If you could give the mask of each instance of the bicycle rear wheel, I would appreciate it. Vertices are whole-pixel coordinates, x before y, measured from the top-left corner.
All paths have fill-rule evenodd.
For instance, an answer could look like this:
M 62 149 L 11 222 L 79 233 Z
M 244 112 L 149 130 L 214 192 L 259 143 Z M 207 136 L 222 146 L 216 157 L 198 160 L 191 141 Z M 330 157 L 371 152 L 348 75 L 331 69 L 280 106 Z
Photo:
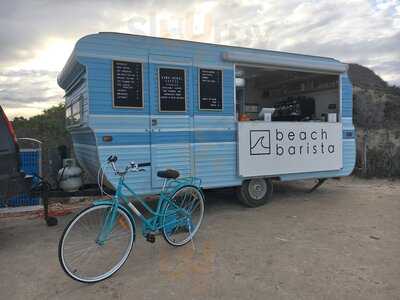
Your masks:
M 100 236 L 104 224 L 112 209 L 112 205 L 104 205 L 92 206 L 79 213 L 68 225 L 65 229 L 59 243 L 59 261 L 64 271 L 72 278 L 79 281 L 87 283 L 94 283 L 106 279 L 119 270 L 127 259 L 131 251 L 135 237 L 135 229 L 134 225 L 127 214 L 123 209 L 119 208 L 116 214 L 114 225 L 110 228 L 110 232 L 104 237 Z
M 184 186 L 176 191 L 170 199 L 171 203 L 168 201 L 163 212 L 163 227 L 162 232 L 165 239 L 168 243 L 174 246 L 182 246 L 189 242 L 197 232 L 201 224 L 204 213 L 204 197 L 202 193 L 198 188 L 191 186 Z

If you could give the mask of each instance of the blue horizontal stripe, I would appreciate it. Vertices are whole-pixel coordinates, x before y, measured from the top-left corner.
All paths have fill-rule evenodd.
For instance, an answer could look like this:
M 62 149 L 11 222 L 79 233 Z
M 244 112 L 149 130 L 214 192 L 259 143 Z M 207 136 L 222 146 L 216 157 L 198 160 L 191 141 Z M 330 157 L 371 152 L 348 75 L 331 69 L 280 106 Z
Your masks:
M 149 132 L 137 133 L 98 133 L 96 137 L 99 145 L 141 145 L 156 144 L 193 143 L 207 143 L 230 142 L 237 142 L 237 132 L 234 130 L 205 130 L 203 131 L 197 131 L 193 132 L 189 131 L 177 131 L 155 132 L 151 133 L 151 138 Z M 90 137 L 90 134 L 75 134 L 73 136 L 74 143 L 87 144 L 95 144 L 93 137 Z M 347 130 L 343 130 L 343 139 L 355 139 L 355 131 L 346 129 Z M 112 141 L 108 142 L 103 141 L 104 136 L 112 136 Z
M 343 130 L 343 139 L 354 139 L 355 137 L 355 130 Z
M 144 145 L 153 144 L 163 144 L 186 143 L 207 143 L 230 142 L 236 142 L 236 131 L 232 130 L 222 130 L 220 131 L 198 131 L 194 132 L 188 131 L 154 132 L 150 135 L 148 132 L 138 133 L 98 133 L 96 136 L 99 145 Z M 109 142 L 102 141 L 104 136 L 111 136 L 112 140 Z
M 188 131 L 183 131 L 175 132 L 172 131 L 168 132 L 153 132 L 151 135 L 151 143 L 154 144 L 162 144 L 181 143 L 189 143 L 191 142 L 191 138 L 192 132 Z
M 150 138 L 149 133 L 110 133 L 96 134 L 98 145 L 148 145 L 150 142 Z M 112 140 L 106 143 L 103 139 L 104 136 L 111 136 Z
M 194 139 L 195 143 L 201 143 L 222 142 L 232 142 L 236 141 L 236 131 L 232 130 L 223 130 L 219 131 L 196 131 L 194 136 L 195 138 Z
M 72 139 L 74 144 L 83 144 L 92 145 L 96 145 L 96 141 L 93 133 L 91 132 L 82 133 L 76 132 L 71 132 Z

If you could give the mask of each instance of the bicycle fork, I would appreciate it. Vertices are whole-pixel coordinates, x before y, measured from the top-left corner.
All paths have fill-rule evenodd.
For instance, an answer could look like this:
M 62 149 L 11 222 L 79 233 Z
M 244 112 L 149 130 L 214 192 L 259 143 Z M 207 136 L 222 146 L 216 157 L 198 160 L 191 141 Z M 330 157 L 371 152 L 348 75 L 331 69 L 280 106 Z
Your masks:
M 112 230 L 116 221 L 116 219 L 118 212 L 118 201 L 115 201 L 112 206 L 110 210 L 108 211 L 101 229 L 96 240 L 96 243 L 100 245 L 104 245 L 104 244 Z

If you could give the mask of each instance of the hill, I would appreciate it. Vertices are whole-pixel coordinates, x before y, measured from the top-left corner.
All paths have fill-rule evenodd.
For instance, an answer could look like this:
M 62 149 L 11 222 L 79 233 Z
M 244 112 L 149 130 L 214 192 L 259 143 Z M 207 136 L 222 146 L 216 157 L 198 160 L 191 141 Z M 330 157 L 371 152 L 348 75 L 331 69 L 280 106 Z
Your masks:
M 363 66 L 350 63 L 348 73 L 353 85 L 353 119 L 357 132 L 357 168 L 362 174 L 367 176 L 388 177 L 400 177 L 400 88 L 395 86 L 390 86 L 381 78 L 371 70 Z

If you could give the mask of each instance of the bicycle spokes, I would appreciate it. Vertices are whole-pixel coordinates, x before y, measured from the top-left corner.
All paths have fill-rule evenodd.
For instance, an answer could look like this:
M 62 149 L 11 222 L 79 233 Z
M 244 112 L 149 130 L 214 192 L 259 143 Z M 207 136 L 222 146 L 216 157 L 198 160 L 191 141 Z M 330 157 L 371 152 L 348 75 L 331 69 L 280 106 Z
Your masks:
M 164 238 L 173 245 L 177 246 L 182 245 L 190 241 L 199 228 L 204 212 L 204 204 L 201 192 L 197 189 L 190 186 L 179 189 L 168 202 L 164 211 L 165 213 L 163 227 Z
M 131 250 L 135 238 L 134 225 L 126 213 L 119 208 L 115 209 L 110 205 L 100 205 L 87 208 L 75 217 L 67 227 L 60 241 L 59 250 L 59 256 L 60 262 L 63 268 L 68 275 L 77 280 L 85 282 L 94 282 L 102 280 L 110 276 L 119 269 L 126 260 Z

